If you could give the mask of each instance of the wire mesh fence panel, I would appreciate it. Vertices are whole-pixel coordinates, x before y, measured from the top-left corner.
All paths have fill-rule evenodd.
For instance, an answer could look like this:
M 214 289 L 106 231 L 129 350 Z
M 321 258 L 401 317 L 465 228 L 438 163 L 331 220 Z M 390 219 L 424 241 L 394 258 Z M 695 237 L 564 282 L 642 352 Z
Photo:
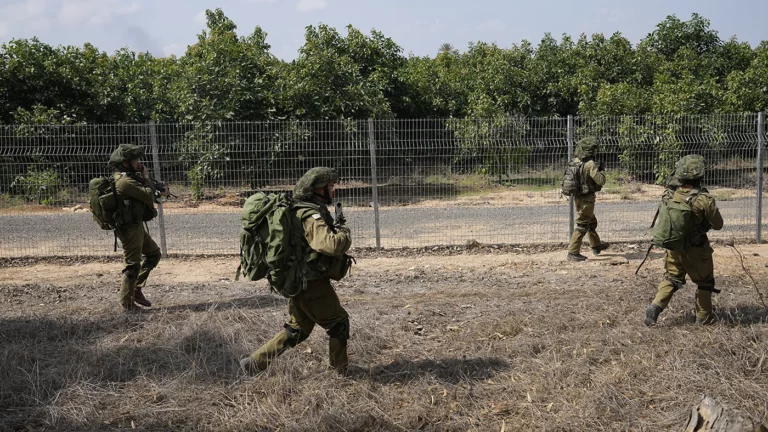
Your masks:
M 120 143 L 129 142 L 146 145 L 146 127 L 142 125 L 45 125 L 41 126 L 0 126 L 0 257 L 107 254 L 113 252 L 113 236 L 111 232 L 100 230 L 88 212 L 87 197 L 88 182 L 94 177 L 112 174 L 113 170 L 108 165 L 109 155 Z M 149 225 L 150 230 L 156 230 L 156 221 Z
M 744 240 L 753 238 L 756 225 L 756 166 L 757 144 L 756 115 L 749 114 L 698 116 L 662 116 L 582 118 L 577 119 L 575 135 L 577 140 L 587 136 L 597 136 L 601 142 L 599 159 L 605 163 L 607 182 L 597 197 L 596 213 L 599 223 L 598 232 L 608 240 L 629 241 L 648 238 L 648 231 L 666 182 L 672 174 L 677 160 L 686 154 L 699 154 L 705 158 L 706 168 L 703 184 L 716 200 L 726 224 L 722 231 L 709 233 L 711 238 L 735 237 Z
M 558 195 L 561 167 L 567 160 L 566 119 L 503 118 L 498 119 L 384 120 L 375 122 L 381 203 L 382 244 L 386 247 L 417 246 L 465 243 L 472 240 L 488 243 L 507 243 L 563 241 L 567 237 L 568 203 Z
M 712 233 L 712 238 L 754 239 L 757 225 L 757 114 L 732 114 L 726 115 L 575 118 L 571 129 L 566 118 L 532 118 L 300 121 L 184 124 L 0 126 L 0 257 L 106 254 L 113 253 L 112 233 L 100 230 L 87 211 L 87 185 L 92 177 L 110 174 L 109 155 L 120 143 L 131 142 L 146 147 L 145 164 L 178 195 L 163 204 L 163 225 L 168 252 L 184 254 L 238 254 L 241 208 L 246 198 L 257 191 L 276 192 L 289 191 L 305 171 L 314 166 L 333 166 L 342 176 L 336 195 L 343 204 L 357 246 L 376 246 L 377 219 L 383 247 L 393 247 L 462 244 L 472 240 L 484 243 L 557 243 L 566 241 L 569 233 L 569 201 L 560 195 L 560 184 L 569 153 L 569 131 L 575 141 L 588 136 L 598 137 L 608 180 L 599 195 L 596 210 L 600 233 L 608 241 L 644 241 L 665 181 L 680 156 L 695 152 L 705 157 L 707 165 L 705 184 L 717 200 L 726 223 L 724 231 Z M 160 235 L 157 219 L 148 226 L 156 241 Z M 762 231 L 768 229 L 768 212 L 763 209 Z
M 334 122 L 278 122 L 189 125 L 165 124 L 155 125 L 158 142 L 158 150 L 163 177 L 178 198 L 164 204 L 168 249 L 176 253 L 238 253 L 242 206 L 247 197 L 258 191 L 268 192 L 291 192 L 296 181 L 309 169 L 318 166 L 337 168 L 342 179 L 337 188 L 336 197 L 346 206 L 345 215 L 358 245 L 372 245 L 373 227 L 368 221 L 371 211 L 367 206 L 367 190 L 369 186 L 370 166 L 366 121 L 351 120 Z

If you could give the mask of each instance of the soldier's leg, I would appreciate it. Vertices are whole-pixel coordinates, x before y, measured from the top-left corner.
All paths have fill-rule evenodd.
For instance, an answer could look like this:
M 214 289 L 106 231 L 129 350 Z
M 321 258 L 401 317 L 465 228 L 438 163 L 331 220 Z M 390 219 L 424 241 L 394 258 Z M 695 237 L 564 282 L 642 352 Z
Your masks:
M 142 226 L 142 230 L 144 233 L 144 238 L 142 252 L 144 258 L 138 275 L 134 297 L 136 303 L 146 307 L 151 307 L 151 303 L 146 298 L 143 293 L 143 289 L 145 285 L 150 272 L 157 266 L 161 258 L 161 251 L 159 247 L 146 230 L 145 231 Z
M 348 367 L 348 356 L 347 343 L 350 331 L 349 316 L 345 309 L 341 306 L 339 299 L 328 279 L 309 282 L 306 294 L 299 299 L 302 309 L 306 312 L 310 319 L 325 329 L 329 337 L 329 365 L 341 374 L 346 374 Z
M 591 248 L 597 248 L 601 243 L 600 238 L 596 231 L 598 224 L 597 218 L 594 214 L 595 202 L 585 202 L 584 207 L 584 219 L 586 220 L 587 230 L 587 237 L 589 244 Z
M 289 300 L 289 310 L 290 318 L 289 322 L 284 325 L 284 329 L 278 333 L 269 341 L 263 345 L 246 359 L 241 362 L 241 366 L 248 372 L 253 372 L 257 370 L 265 370 L 274 359 L 290 348 L 294 347 L 308 338 L 313 330 L 315 324 L 300 307 L 296 303 L 295 298 Z
M 660 284 L 655 298 L 646 310 L 645 325 L 650 326 L 655 325 L 659 314 L 667 307 L 674 293 L 681 288 L 685 281 L 685 269 L 682 263 L 681 256 L 681 252 L 667 250 L 665 257 L 665 275 L 664 279 Z
M 142 234 L 144 228 L 138 227 L 129 227 L 116 230 L 116 234 L 121 242 L 124 255 L 124 266 L 121 287 L 118 296 L 118 300 L 122 307 L 126 309 L 134 309 L 134 298 L 135 290 L 141 266 L 141 254 L 144 238 Z
M 576 197 L 574 198 L 577 214 L 576 223 L 567 252 L 572 255 L 580 254 L 580 250 L 582 245 L 583 239 L 589 230 L 590 215 L 585 210 L 585 202 L 582 198 Z
M 697 286 L 695 306 L 697 323 L 710 323 L 713 317 L 712 294 L 721 292 L 715 288 L 715 281 L 713 269 L 712 248 L 708 245 L 701 247 L 692 247 L 686 250 L 683 254 L 683 263 L 691 279 Z
M 667 307 L 674 293 L 682 287 L 685 283 L 686 269 L 683 264 L 682 259 L 682 252 L 666 250 L 665 259 L 665 272 L 664 279 L 660 284 L 655 298 L 653 304 L 659 306 L 662 310 Z

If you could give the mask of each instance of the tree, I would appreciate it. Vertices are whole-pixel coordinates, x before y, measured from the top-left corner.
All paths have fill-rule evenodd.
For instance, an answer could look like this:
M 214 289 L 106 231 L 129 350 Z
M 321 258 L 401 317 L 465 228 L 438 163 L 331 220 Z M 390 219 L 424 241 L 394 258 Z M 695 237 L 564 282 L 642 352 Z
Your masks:
M 451 44 L 449 43 L 445 43 L 441 44 L 438 50 L 438 54 L 442 54 L 455 55 L 459 54 L 458 50 Z

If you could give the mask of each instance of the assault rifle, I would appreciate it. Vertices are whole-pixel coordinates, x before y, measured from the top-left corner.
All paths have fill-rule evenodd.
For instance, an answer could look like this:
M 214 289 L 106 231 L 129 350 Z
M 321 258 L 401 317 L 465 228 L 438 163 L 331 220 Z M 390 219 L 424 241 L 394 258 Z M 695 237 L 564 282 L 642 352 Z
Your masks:
M 167 191 L 169 196 L 175 198 L 179 197 L 170 192 L 167 184 L 150 177 L 150 181 L 151 181 L 155 196 L 155 202 L 159 204 L 162 196 L 161 193 Z
M 648 248 L 647 250 L 644 258 L 638 267 L 635 272 L 635 275 L 637 275 L 641 267 L 643 266 L 647 259 L 649 255 L 650 251 L 653 247 L 653 243 L 651 243 Z M 659 215 L 660 207 L 658 207 L 656 212 L 654 216 L 651 224 L 649 228 L 650 229 L 651 229 L 655 226 L 655 222 L 656 222 Z
M 346 218 L 344 217 L 342 204 L 343 203 L 340 202 L 336 203 L 336 204 L 334 212 L 335 212 L 335 217 L 334 224 L 337 225 L 342 225 L 346 224 Z

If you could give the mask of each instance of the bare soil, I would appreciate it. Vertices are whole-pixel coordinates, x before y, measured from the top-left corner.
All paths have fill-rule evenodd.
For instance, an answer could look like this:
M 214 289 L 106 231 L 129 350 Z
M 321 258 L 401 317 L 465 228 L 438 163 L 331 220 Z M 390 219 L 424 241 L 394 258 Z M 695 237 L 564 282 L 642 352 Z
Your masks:
M 494 187 L 489 189 L 480 189 L 475 193 L 463 193 L 453 197 L 439 196 L 432 199 L 428 196 L 417 199 L 412 197 L 404 197 L 401 207 L 427 208 L 535 206 L 561 204 L 568 200 L 555 189 L 542 191 L 525 188 Z M 189 199 L 173 199 L 162 204 L 168 214 L 219 213 L 240 213 L 245 199 L 238 193 L 231 192 L 219 197 L 203 201 L 196 201 Z M 599 196 L 600 202 L 653 202 L 659 200 L 664 190 L 663 186 L 632 183 L 618 187 L 607 188 Z M 0 215 L 17 214 L 48 214 L 89 211 L 87 203 L 62 207 L 54 206 L 29 205 L 0 208 Z M 717 188 L 710 192 L 720 201 L 755 197 L 755 191 L 751 189 Z
M 358 261 L 350 277 L 335 286 L 352 319 L 351 376 L 342 378 L 326 369 L 327 338 L 321 328 L 259 376 L 247 377 L 239 372 L 237 361 L 279 331 L 286 316 L 286 300 L 268 293 L 264 282 L 233 281 L 237 257 L 171 258 L 161 262 L 145 291 L 155 306 L 141 314 L 121 314 L 115 300 L 122 265 L 113 259 L 4 260 L 0 267 L 0 430 L 344 430 L 353 431 L 426 430 L 430 431 L 503 430 L 681 430 L 691 407 L 705 394 L 768 424 L 768 316 L 731 248 L 715 245 L 716 278 L 723 293 L 714 297 L 718 323 L 705 327 L 692 325 L 694 287 L 689 284 L 678 292 L 654 329 L 642 325 L 643 313 L 662 277 L 662 254 L 654 250 L 638 277 L 633 274 L 645 251 L 638 245 L 619 245 L 584 263 L 566 262 L 563 250 L 553 247 L 439 247 L 415 250 L 357 251 Z M 760 289 L 768 295 L 768 245 L 747 245 L 739 247 Z

